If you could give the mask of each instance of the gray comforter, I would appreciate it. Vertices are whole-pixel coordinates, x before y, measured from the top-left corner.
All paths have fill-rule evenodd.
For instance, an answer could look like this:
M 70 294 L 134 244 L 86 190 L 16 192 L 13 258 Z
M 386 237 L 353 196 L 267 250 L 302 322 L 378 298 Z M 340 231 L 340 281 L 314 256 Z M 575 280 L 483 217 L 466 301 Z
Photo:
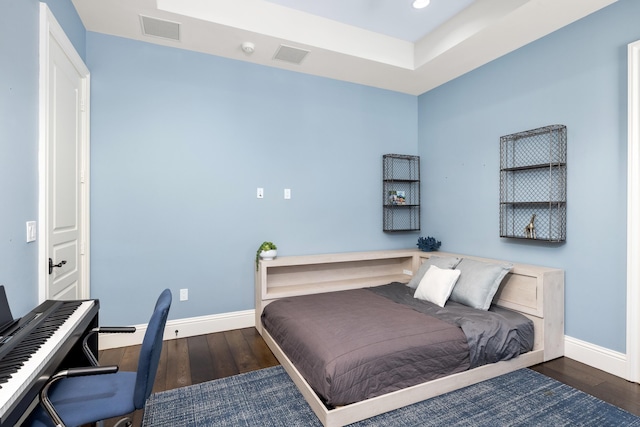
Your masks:
M 398 303 L 409 306 L 422 313 L 433 316 L 460 327 L 467 338 L 470 354 L 470 368 L 503 360 L 507 360 L 529 351 L 533 348 L 534 338 L 534 329 L 532 321 L 519 313 L 493 305 L 486 311 L 475 309 L 453 301 L 448 301 L 443 308 L 425 301 L 419 300 L 413 297 L 415 291 L 397 282 L 387 285 L 369 288 L 368 290 Z
M 515 324 L 531 324 L 525 317 L 516 322 L 511 316 L 484 312 L 449 302 L 444 309 L 412 297 L 412 291 L 402 284 L 395 283 L 379 287 L 286 298 L 274 302 L 265 307 L 262 317 L 263 325 L 320 397 L 330 406 L 344 405 L 380 395 L 462 371 L 481 364 L 514 357 L 532 346 L 523 342 L 519 333 L 512 330 Z M 498 323 L 500 316 L 507 320 Z

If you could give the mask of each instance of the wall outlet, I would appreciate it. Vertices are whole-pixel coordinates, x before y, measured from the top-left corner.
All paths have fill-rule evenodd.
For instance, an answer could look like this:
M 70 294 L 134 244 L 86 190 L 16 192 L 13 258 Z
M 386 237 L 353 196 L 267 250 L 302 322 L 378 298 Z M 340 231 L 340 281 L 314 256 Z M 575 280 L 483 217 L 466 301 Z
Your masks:
M 284 199 L 291 199 L 291 189 L 284 189 Z
M 180 289 L 180 301 L 187 301 L 188 299 L 188 289 Z

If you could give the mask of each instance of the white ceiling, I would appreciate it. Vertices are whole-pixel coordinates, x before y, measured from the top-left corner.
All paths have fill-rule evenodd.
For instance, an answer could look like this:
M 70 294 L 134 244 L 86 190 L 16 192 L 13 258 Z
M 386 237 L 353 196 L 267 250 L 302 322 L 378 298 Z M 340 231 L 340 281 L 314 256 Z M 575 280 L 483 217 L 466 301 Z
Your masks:
M 271 0 L 265 0 L 276 4 L 367 30 L 410 42 L 415 42 L 476 1 L 477 0 L 433 0 L 427 8 L 418 10 L 411 6 L 413 0 Z
M 618 0 L 433 0 L 426 9 L 416 10 L 411 7 L 412 0 L 72 0 L 87 30 L 199 52 L 416 95 L 427 91 L 613 3 Z M 142 34 L 140 15 L 176 22 L 180 24 L 180 42 Z M 280 44 L 308 50 L 310 54 L 298 65 L 272 59 Z M 241 44 L 248 41 L 255 45 L 255 51 L 249 55 L 242 51 Z

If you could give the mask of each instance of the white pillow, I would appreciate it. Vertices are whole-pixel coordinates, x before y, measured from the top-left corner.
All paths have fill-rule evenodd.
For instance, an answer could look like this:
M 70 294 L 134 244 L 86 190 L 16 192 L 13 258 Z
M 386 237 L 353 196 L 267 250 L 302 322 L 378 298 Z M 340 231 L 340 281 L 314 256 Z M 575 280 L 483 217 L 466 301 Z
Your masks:
M 422 278 L 414 294 L 414 298 L 429 301 L 443 308 L 447 301 L 460 275 L 460 270 L 442 269 L 432 264 Z

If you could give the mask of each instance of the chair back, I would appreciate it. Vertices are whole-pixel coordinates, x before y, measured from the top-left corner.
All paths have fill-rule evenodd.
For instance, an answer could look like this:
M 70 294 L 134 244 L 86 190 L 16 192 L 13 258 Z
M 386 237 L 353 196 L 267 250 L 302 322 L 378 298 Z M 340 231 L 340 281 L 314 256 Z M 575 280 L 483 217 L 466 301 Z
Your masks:
M 138 366 L 134 396 L 134 404 L 136 409 L 143 408 L 147 399 L 151 394 L 157 371 L 162 348 L 163 336 L 167 318 L 172 299 L 171 293 L 169 289 L 165 289 L 158 298 L 151 318 L 148 324 L 143 341 L 138 362 Z

